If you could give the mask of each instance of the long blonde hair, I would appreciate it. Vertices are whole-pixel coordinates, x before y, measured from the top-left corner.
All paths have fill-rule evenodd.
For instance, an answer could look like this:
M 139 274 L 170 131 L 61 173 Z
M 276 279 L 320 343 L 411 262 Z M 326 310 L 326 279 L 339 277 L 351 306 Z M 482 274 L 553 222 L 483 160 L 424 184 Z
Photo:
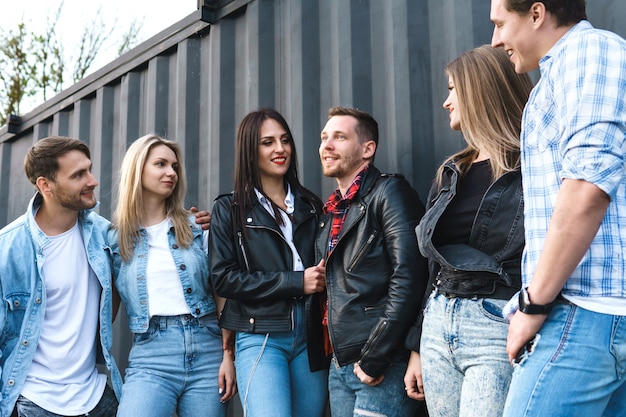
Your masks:
M 141 220 L 144 212 L 142 193 L 142 176 L 144 167 L 150 151 L 156 146 L 165 145 L 175 153 L 178 164 L 178 181 L 172 193 L 165 201 L 165 212 L 173 224 L 177 243 L 182 247 L 187 247 L 192 243 L 193 237 L 188 220 L 188 213 L 183 207 L 183 203 L 186 193 L 186 176 L 180 148 L 176 143 L 153 134 L 149 134 L 137 139 L 128 149 L 124 157 L 120 170 L 120 181 L 118 191 L 118 202 L 113 218 L 113 225 L 118 231 L 118 238 L 121 256 L 124 261 L 129 261 L 134 253 L 134 246 L 140 235 Z
M 520 164 L 520 137 L 522 113 L 533 85 L 527 74 L 517 74 L 506 52 L 500 48 L 494 48 L 489 45 L 483 45 L 464 53 L 447 65 L 445 71 L 452 79 L 458 99 L 457 107 L 460 114 L 460 127 L 468 147 L 446 159 L 437 172 L 437 182 L 441 187 L 441 176 L 444 165 L 450 161 L 454 162 L 462 175 L 468 171 L 482 148 L 490 155 L 490 164 L 494 180 L 507 172 L 515 169 Z

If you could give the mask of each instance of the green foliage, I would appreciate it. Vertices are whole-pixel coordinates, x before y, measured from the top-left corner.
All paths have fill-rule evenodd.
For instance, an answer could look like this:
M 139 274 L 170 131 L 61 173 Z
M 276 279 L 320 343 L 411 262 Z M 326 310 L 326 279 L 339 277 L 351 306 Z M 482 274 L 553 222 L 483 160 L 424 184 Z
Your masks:
M 20 104 L 25 96 L 29 96 L 34 94 L 34 87 L 33 81 L 36 76 L 36 67 L 30 58 L 33 52 L 33 47 L 32 40 L 23 23 L 19 23 L 16 31 L 9 31 L 7 35 L 3 34 L 0 43 L 0 105 L 2 110 L 0 112 L 0 125 L 4 124 L 9 114 L 19 114 L 20 108 Z
M 62 0 L 57 11 L 47 19 L 46 27 L 41 31 L 30 31 L 24 21 L 20 22 L 16 29 L 0 30 L 0 126 L 5 124 L 10 114 L 20 114 L 22 104 L 28 99 L 35 97 L 44 101 L 61 91 L 67 82 L 75 83 L 85 77 L 104 44 L 113 34 L 116 22 L 109 26 L 104 23 L 100 8 L 93 20 L 85 24 L 79 44 L 74 54 L 69 54 L 65 51 L 60 37 L 57 32 L 57 26 L 63 7 Z M 120 55 L 136 45 L 141 25 L 135 20 L 122 36 L 116 49 Z

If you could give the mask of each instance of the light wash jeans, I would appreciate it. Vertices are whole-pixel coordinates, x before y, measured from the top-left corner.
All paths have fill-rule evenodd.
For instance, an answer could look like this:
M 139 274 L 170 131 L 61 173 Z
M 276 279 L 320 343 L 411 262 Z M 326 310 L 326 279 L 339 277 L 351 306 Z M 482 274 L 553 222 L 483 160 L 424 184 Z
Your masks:
M 81 416 L 98 417 L 115 417 L 118 406 L 118 401 L 112 389 L 107 385 L 101 399 L 93 410 Z M 62 417 L 62 416 L 48 411 L 38 406 L 31 401 L 20 395 L 16 403 L 15 410 L 17 413 L 17 417 Z
M 393 361 L 385 371 L 383 381 L 374 387 L 362 383 L 354 373 L 354 363 L 339 367 L 334 357 L 330 367 L 329 383 L 331 416 L 339 417 L 412 417 L 417 409 L 419 402 L 411 399 L 405 393 L 403 380 L 407 365 L 408 359 L 407 355 L 402 355 Z
M 118 417 L 171 417 L 175 410 L 180 417 L 226 416 L 227 405 L 221 403 L 218 385 L 218 372 L 223 356 L 221 335 L 215 313 L 200 318 L 195 318 L 190 315 L 163 317 L 156 316 L 151 319 L 148 331 L 134 336 L 134 342 L 129 357 L 129 361 L 118 412 Z
M 420 351 L 425 395 L 430 417 L 501 417 L 511 377 L 512 369 L 506 354 L 506 341 L 508 330 L 508 323 L 501 313 L 506 300 L 482 298 L 447 298 L 443 295 L 433 292 L 427 303 L 424 316 Z
M 592 312 L 570 304 L 560 304 L 554 307 L 540 331 L 532 352 L 525 354 L 519 364 L 515 365 L 512 381 L 504 413 L 506 417 L 526 416 L 575 417 L 626 417 L 626 316 L 616 316 Z
M 304 315 L 304 300 L 293 305 L 294 330 L 286 333 L 258 334 L 238 332 L 236 336 L 235 361 L 239 394 L 245 417 L 322 417 L 325 411 L 328 395 L 327 379 L 328 375 L 327 369 L 311 373 L 309 366 L 306 338 L 306 325 Z

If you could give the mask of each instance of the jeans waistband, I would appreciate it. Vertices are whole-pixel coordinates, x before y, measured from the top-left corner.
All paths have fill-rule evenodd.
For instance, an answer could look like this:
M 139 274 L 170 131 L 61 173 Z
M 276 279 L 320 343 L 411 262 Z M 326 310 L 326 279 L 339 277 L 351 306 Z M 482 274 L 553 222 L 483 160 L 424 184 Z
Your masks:
M 444 295 L 447 298 L 471 298 L 469 299 L 487 298 L 507 300 L 511 298 L 519 289 L 514 288 L 512 287 L 496 286 L 491 293 L 465 292 L 456 292 L 446 291 L 442 289 L 435 285 L 435 293 Z
M 213 319 L 217 321 L 217 317 L 216 313 L 211 313 L 201 317 L 195 317 L 191 314 L 187 314 L 172 316 L 153 316 L 150 320 L 150 324 L 153 324 L 163 330 L 168 327 L 175 326 L 184 326 L 190 323 L 196 323 L 203 322 L 209 320 L 214 316 Z
M 519 280 L 512 279 L 505 273 L 506 280 L 500 275 L 494 273 L 478 271 L 465 271 L 452 269 L 443 267 L 439 272 L 436 279 L 435 286 L 436 291 L 442 294 L 449 298 L 484 298 L 507 299 L 511 298 L 519 289 L 519 285 L 514 284 Z

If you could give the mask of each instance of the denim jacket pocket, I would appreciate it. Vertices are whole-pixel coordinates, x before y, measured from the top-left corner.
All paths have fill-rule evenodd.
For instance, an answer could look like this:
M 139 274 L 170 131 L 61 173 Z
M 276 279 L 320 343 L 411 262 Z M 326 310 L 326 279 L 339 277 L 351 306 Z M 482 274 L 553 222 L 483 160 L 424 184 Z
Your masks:
M 30 299 L 30 294 L 26 293 L 13 293 L 11 294 L 7 294 L 4 300 L 8 307 L 7 311 L 6 322 L 4 325 L 3 334 L 8 338 L 13 338 L 19 336 L 20 330 L 22 326 L 26 309 Z M 40 299 L 38 303 L 42 303 Z

